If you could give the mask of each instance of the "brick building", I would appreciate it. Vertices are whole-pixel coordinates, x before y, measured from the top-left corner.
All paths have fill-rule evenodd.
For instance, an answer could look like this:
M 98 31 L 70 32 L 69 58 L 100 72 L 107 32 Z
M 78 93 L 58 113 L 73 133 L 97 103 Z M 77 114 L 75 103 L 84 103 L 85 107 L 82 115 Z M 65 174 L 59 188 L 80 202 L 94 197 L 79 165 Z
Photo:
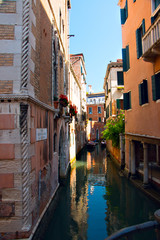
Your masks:
M 43 213 L 58 188 L 61 177 L 65 177 L 69 166 L 69 128 L 68 117 L 64 114 L 66 110 L 60 107 L 57 109 L 54 108 L 54 101 L 60 94 L 64 94 L 68 95 L 69 82 L 68 77 L 69 73 L 68 64 L 69 60 L 68 45 L 68 12 L 71 7 L 70 0 L 55 1 L 45 0 L 17 0 L 9 1 L 0 1 L 0 110 L 0 201 L 0 229 L 1 235 L 7 239 L 11 239 L 29 237 L 33 232 L 34 228 L 43 215 Z
M 101 92 L 97 93 L 88 93 L 87 96 L 87 118 L 88 122 L 87 131 L 87 136 L 88 140 L 100 140 L 102 137 L 102 132 L 104 129 L 104 108 L 105 98 L 105 94 L 104 92 Z
M 124 97 L 125 119 L 125 144 L 126 168 L 134 177 L 137 172 L 142 172 L 144 186 L 148 186 L 149 180 L 153 183 L 158 184 L 155 179 L 152 178 L 152 174 L 149 174 L 151 164 L 155 166 L 155 167 L 160 164 L 160 127 L 159 123 L 160 115 L 160 88 L 160 60 L 159 43 L 160 37 L 159 33 L 160 19 L 160 2 L 155 0 L 144 1 L 146 0 L 138 1 L 119 0 L 121 15 L 123 47 L 122 51 L 123 59 L 124 83 Z

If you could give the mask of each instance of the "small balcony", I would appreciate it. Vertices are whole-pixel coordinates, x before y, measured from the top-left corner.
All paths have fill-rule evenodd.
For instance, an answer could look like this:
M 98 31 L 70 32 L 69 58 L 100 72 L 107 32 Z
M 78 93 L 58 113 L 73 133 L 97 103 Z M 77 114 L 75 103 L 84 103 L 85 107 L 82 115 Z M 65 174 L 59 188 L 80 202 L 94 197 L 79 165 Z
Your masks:
M 160 16 L 158 16 L 157 20 L 153 23 L 145 34 L 142 39 L 142 44 L 143 52 L 142 56 L 144 60 L 145 61 L 150 62 L 154 62 L 155 58 L 159 55 L 160 57 Z

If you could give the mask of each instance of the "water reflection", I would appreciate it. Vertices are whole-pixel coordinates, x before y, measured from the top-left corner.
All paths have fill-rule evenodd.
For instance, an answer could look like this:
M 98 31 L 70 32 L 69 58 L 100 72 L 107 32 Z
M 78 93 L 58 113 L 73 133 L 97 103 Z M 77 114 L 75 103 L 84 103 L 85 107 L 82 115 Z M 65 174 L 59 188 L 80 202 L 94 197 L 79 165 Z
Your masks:
M 117 170 L 111 160 L 106 157 L 106 151 L 98 145 L 93 152 L 82 151 L 72 169 L 66 186 L 62 188 L 60 200 L 57 208 L 52 219 L 51 220 L 46 232 L 44 239 L 65 240 L 102 240 L 114 232 L 121 228 L 146 221 L 151 220 L 154 212 L 159 206 L 153 203 L 138 190 L 128 182 L 126 178 L 120 177 Z M 143 235 L 139 239 L 147 239 Z M 150 235 L 149 240 L 154 239 Z

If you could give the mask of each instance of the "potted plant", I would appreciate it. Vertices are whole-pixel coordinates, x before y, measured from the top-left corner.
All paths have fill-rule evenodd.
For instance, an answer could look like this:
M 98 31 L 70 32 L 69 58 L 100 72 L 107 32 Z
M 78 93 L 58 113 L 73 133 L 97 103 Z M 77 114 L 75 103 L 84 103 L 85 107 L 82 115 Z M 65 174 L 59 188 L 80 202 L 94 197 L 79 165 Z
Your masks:
M 59 101 L 62 107 L 67 107 L 69 102 L 68 103 L 68 99 L 66 95 L 61 94 L 59 97 Z
M 71 116 L 76 116 L 77 112 L 76 106 L 71 104 L 69 106 Z
M 58 97 L 54 96 L 54 108 L 56 108 L 57 110 L 59 102 L 58 100 Z

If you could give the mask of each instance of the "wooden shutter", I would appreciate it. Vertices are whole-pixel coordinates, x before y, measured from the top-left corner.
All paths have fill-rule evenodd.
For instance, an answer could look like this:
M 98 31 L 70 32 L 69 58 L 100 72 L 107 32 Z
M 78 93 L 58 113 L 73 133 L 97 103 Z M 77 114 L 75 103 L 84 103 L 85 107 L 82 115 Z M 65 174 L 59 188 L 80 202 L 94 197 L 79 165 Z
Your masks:
M 128 109 L 131 109 L 131 92 L 132 91 L 128 92 Z
M 124 93 L 123 95 L 124 103 L 123 101 L 123 106 L 124 110 L 128 110 L 129 109 L 128 106 L 129 108 L 128 102 L 129 104 L 129 94 L 128 93 Z
M 121 71 L 117 71 L 117 85 L 124 85 L 123 74 L 123 72 Z
M 156 101 L 156 83 L 155 78 L 156 80 L 155 75 L 153 75 L 152 78 L 152 97 L 153 101 Z
M 148 103 L 148 87 L 147 80 L 143 80 L 143 104 L 146 103 Z
M 136 30 L 136 41 L 137 55 L 137 59 L 139 59 L 141 57 L 142 53 L 142 45 L 141 32 L 139 28 Z
M 127 72 L 129 70 L 130 66 L 129 53 L 129 45 L 127 45 L 126 48 L 126 60 L 127 68 Z
M 126 20 L 126 12 L 125 8 L 121 9 L 120 9 L 121 23 L 122 24 L 124 24 Z
M 126 52 L 126 48 L 123 48 L 122 51 L 123 67 L 123 71 L 126 72 L 127 70 L 127 65 Z
M 126 1 L 125 10 L 126 20 L 128 17 L 128 4 L 127 0 Z
M 143 19 L 142 22 L 142 33 L 144 36 L 145 32 L 145 19 Z
M 120 103 L 120 99 L 116 99 L 116 103 L 117 109 L 121 109 Z
M 142 84 L 139 84 L 138 88 L 139 86 L 139 105 L 142 105 Z

